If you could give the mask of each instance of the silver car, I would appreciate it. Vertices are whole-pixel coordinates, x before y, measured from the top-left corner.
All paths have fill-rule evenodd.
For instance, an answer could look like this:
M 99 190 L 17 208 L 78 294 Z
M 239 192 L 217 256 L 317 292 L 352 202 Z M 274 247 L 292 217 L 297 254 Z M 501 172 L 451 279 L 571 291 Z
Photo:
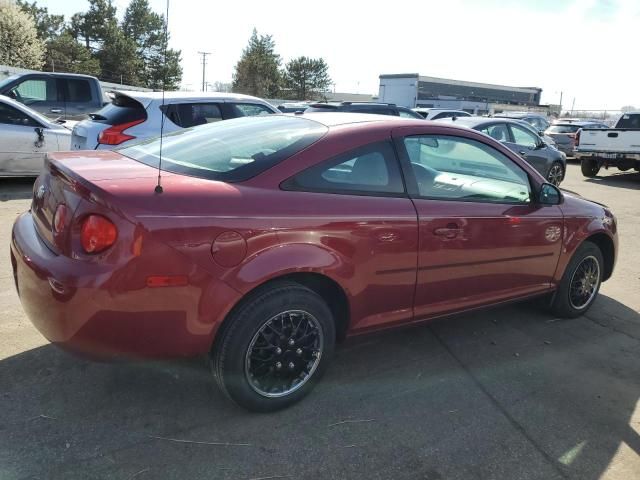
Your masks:
M 71 131 L 60 124 L 53 122 L 34 110 L 20 103 L 0 94 L 0 177 L 27 176 L 38 176 L 43 167 L 45 154 L 52 151 L 62 151 L 70 149 Z
M 163 133 L 169 133 L 181 129 L 238 117 L 273 114 L 281 112 L 265 101 L 255 97 L 240 94 L 177 92 L 164 92 L 164 106 L 161 92 L 116 91 L 112 102 L 95 113 L 89 114 L 90 118 L 76 124 L 73 130 L 71 150 L 104 149 L 110 150 L 138 140 L 158 136 L 163 121 Z

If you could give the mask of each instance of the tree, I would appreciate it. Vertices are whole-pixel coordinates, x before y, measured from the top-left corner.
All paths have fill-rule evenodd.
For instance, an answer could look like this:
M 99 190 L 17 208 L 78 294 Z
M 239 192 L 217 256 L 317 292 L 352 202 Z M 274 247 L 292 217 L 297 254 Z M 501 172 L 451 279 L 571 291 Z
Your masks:
M 22 11 L 28 14 L 34 19 L 38 35 L 39 38 L 45 42 L 47 42 L 55 38 L 61 34 L 65 25 L 64 15 L 57 15 L 49 14 L 47 7 L 38 7 L 36 2 L 30 3 L 25 0 L 17 0 L 16 4 L 19 6 Z
M 87 13 L 77 13 L 72 16 L 71 22 L 70 31 L 74 38 L 84 43 L 86 48 L 95 52 L 101 49 L 104 42 L 108 38 L 113 38 L 113 29 L 117 28 L 116 7 L 112 5 L 112 0 L 89 0 L 90 5 Z
M 143 68 L 140 74 L 142 82 L 150 88 L 158 89 L 163 87 L 167 89 L 178 89 L 182 78 L 181 57 L 181 52 L 168 48 L 168 34 L 165 35 L 165 16 L 153 12 L 149 6 L 148 0 L 132 0 L 125 12 L 122 24 L 122 29 L 125 35 L 137 44 L 137 55 L 142 60 Z
M 23 68 L 38 69 L 42 66 L 44 54 L 44 46 L 42 40 L 38 39 L 37 30 L 33 18 L 28 14 L 22 11 L 18 6 L 5 2 L 0 4 L 0 64 Z
M 328 66 L 322 58 L 315 59 L 303 56 L 291 60 L 286 64 L 285 69 L 282 75 L 284 80 L 284 86 L 288 93 L 298 100 L 311 100 L 316 99 L 328 90 L 331 83 L 331 79 L 328 74 Z
M 280 56 L 275 53 L 275 43 L 270 35 L 258 35 L 255 27 L 247 47 L 243 51 L 242 55 L 235 67 L 232 88 L 234 92 L 244 93 L 262 97 L 274 97 L 278 95 L 281 78 L 279 68 L 281 61 Z
M 623 112 L 627 112 L 636 111 L 636 109 L 634 106 L 626 105 L 628 106 L 624 106 L 619 109 Z
M 47 43 L 47 64 L 51 69 L 73 73 L 78 73 L 96 76 L 100 76 L 101 72 L 100 63 L 98 59 L 92 56 L 89 50 L 75 40 L 69 32 L 65 32 Z
M 137 46 L 135 42 L 124 34 L 117 24 L 112 26 L 109 30 L 104 33 L 104 37 L 101 48 L 96 55 L 100 62 L 100 66 L 102 71 L 102 78 L 107 81 L 132 85 L 138 85 L 141 83 L 139 73 L 142 69 L 143 65 L 142 59 L 137 56 Z

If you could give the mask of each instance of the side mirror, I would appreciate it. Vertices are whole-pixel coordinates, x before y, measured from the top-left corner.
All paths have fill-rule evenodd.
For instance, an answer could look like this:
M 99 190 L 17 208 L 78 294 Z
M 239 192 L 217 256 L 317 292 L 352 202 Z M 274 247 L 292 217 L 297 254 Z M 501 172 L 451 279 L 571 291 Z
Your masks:
M 562 200 L 562 194 L 559 188 L 554 185 L 550 183 L 544 183 L 540 188 L 538 195 L 538 203 L 545 205 L 559 205 Z

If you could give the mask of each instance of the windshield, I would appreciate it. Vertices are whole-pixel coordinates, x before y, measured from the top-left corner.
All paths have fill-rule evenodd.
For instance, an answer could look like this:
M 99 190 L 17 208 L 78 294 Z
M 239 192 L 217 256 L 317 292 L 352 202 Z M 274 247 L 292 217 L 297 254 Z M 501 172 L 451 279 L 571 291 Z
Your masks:
M 12 75 L 2 80 L 0 80 L 0 91 L 7 85 L 14 81 L 17 77 L 18 79 L 18 75 Z
M 582 127 L 578 125 L 553 125 L 548 129 L 548 133 L 558 133 L 560 134 L 575 133 Z
M 164 136 L 162 140 L 162 170 L 210 179 L 232 182 L 245 180 L 258 174 L 314 143 L 326 133 L 327 127 L 311 120 L 284 116 L 267 116 L 263 117 L 245 117 L 186 129 Z M 157 168 L 159 161 L 160 137 L 155 138 L 118 150 L 121 154 Z

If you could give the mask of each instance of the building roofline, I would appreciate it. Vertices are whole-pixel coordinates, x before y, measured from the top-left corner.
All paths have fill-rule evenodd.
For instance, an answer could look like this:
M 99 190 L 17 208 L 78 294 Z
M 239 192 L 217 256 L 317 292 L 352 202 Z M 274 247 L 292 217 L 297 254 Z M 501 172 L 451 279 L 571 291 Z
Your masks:
M 418 79 L 420 74 L 416 73 L 407 73 L 405 74 L 383 74 L 379 75 L 380 80 L 381 79 L 390 78 L 413 78 Z
M 418 76 L 419 81 L 425 81 L 435 83 L 443 83 L 463 86 L 494 89 L 499 90 L 508 90 L 529 93 L 538 93 L 542 92 L 542 88 L 536 87 L 518 87 L 495 84 L 491 84 L 458 80 L 441 78 L 440 77 Z

